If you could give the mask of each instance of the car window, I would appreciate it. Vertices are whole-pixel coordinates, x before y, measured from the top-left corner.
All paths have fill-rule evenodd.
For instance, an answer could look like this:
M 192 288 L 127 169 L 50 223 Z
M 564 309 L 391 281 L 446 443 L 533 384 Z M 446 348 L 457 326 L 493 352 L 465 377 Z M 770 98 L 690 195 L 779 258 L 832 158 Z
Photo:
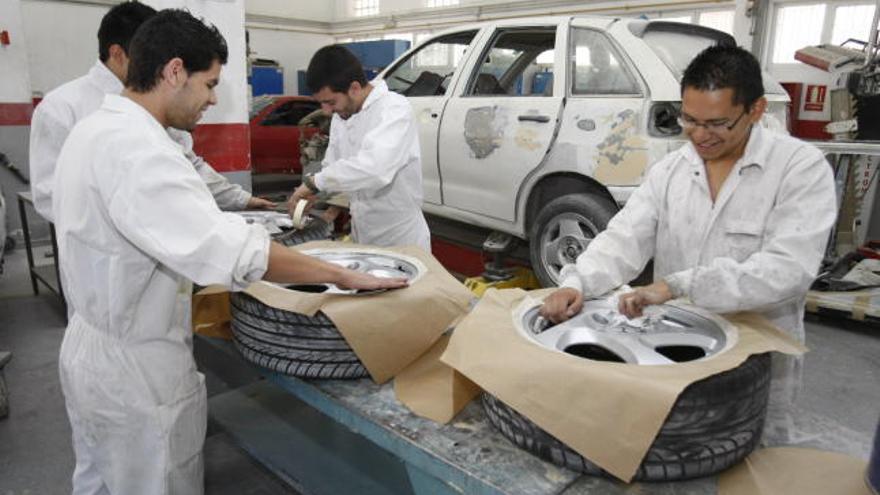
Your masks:
M 315 110 L 319 108 L 318 102 L 298 101 L 289 101 L 280 105 L 269 114 L 261 123 L 261 125 L 268 126 L 295 126 L 299 124 L 300 120 Z
M 588 29 L 576 28 L 572 30 L 572 47 L 571 54 L 574 70 L 572 81 L 572 95 L 633 94 L 640 94 L 640 89 L 633 75 L 621 61 L 620 57 L 607 37 L 596 31 Z
M 410 97 L 444 95 L 452 75 L 464 58 L 466 51 L 476 34 L 477 30 L 473 30 L 444 36 L 428 43 L 396 65 L 384 78 L 390 90 Z
M 503 30 L 497 33 L 489 49 L 484 55 L 475 75 L 471 80 L 467 94 L 474 96 L 553 96 L 553 67 L 556 31 L 556 27 Z

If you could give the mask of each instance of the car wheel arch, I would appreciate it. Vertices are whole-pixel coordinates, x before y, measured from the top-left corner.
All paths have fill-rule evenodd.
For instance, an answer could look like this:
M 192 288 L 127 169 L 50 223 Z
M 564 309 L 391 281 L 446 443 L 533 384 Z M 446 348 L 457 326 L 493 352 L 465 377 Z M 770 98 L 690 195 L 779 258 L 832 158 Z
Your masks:
M 568 172 L 562 172 L 547 175 L 540 178 L 530 189 L 523 213 L 524 223 L 524 231 L 527 239 L 540 208 L 553 199 L 567 194 L 584 193 L 593 194 L 606 199 L 617 205 L 617 203 L 607 187 L 591 177 L 576 173 Z

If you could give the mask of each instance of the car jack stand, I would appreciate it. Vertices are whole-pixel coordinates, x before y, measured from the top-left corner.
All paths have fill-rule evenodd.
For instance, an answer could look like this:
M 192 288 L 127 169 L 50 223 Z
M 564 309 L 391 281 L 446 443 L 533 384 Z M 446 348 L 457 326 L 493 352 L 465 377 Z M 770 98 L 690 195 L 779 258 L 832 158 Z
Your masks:
M 480 298 L 485 291 L 491 288 L 499 289 L 512 288 L 520 288 L 526 290 L 540 288 L 538 280 L 530 269 L 520 266 L 505 266 L 504 259 L 514 249 L 516 240 L 511 235 L 495 231 L 486 238 L 482 246 L 483 252 L 492 255 L 492 261 L 485 264 L 485 272 L 478 277 L 472 277 L 465 280 L 465 286 Z

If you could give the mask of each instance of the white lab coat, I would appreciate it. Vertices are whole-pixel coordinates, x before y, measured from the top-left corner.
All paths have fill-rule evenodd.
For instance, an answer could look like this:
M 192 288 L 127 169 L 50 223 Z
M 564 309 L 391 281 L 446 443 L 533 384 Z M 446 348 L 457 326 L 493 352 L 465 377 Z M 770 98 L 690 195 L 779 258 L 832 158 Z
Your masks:
M 346 120 L 334 115 L 331 121 L 329 144 L 320 172 L 315 175 L 315 184 L 322 191 L 349 195 L 353 237 L 356 243 L 388 247 L 392 246 L 415 245 L 430 252 L 430 234 L 421 209 L 423 196 L 421 163 L 417 127 L 410 104 L 405 97 L 389 91 L 384 81 L 372 81 L 373 89 L 364 102 L 360 111 Z
M 53 221 L 52 208 L 53 179 L 58 155 L 69 133 L 76 123 L 99 108 L 106 94 L 118 95 L 123 91 L 123 84 L 99 59 L 86 75 L 66 83 L 50 92 L 35 108 L 31 123 L 29 156 L 31 188 L 35 209 L 46 220 Z M 252 195 L 239 186 L 231 183 L 215 171 L 192 151 L 192 140 L 185 131 L 175 131 L 174 139 L 188 149 L 188 157 L 213 194 L 221 209 L 236 210 L 244 208 Z
M 203 492 L 201 451 L 206 427 L 206 400 L 203 376 L 197 372 L 191 349 L 190 307 L 193 281 L 201 285 L 220 284 L 238 290 L 261 278 L 268 267 L 269 235 L 262 226 L 248 224 L 238 215 L 221 212 L 201 179 L 166 130 L 141 106 L 122 96 L 108 95 L 100 109 L 76 125 L 60 153 L 56 178 L 53 209 L 58 235 L 60 265 L 67 301 L 75 309 L 62 343 L 60 362 L 61 383 L 73 432 L 77 466 L 74 475 L 74 493 L 162 494 Z
M 804 339 L 803 319 L 806 293 L 818 271 L 836 215 L 836 193 L 831 169 L 820 150 L 800 140 L 754 126 L 742 158 L 735 164 L 712 205 L 703 162 L 690 142 L 663 158 L 650 169 L 645 180 L 621 210 L 572 265 L 562 267 L 562 286 L 578 288 L 587 296 L 597 296 L 634 279 L 653 256 L 654 278 L 666 280 L 676 297 L 686 297 L 696 305 L 718 313 L 748 310 L 758 311 L 802 343 Z M 786 442 L 787 433 L 773 431 L 785 419 L 799 387 L 802 360 L 774 354 L 768 427 L 764 439 L 769 443 Z

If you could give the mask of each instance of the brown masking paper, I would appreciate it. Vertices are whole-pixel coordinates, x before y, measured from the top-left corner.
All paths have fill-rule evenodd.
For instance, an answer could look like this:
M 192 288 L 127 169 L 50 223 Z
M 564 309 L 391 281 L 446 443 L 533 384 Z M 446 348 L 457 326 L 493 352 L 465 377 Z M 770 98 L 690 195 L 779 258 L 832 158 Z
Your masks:
M 264 282 L 254 283 L 244 291 L 267 305 L 280 309 L 313 316 L 320 310 L 334 323 L 376 383 L 384 383 L 426 352 L 458 317 L 467 312 L 472 295 L 465 287 L 447 272 L 433 256 L 417 247 L 377 248 L 347 243 L 321 241 L 299 245 L 293 248 L 303 252 L 313 249 L 384 253 L 395 253 L 425 268 L 424 274 L 407 288 L 368 295 L 353 295 L 300 292 Z
M 847 455 L 804 448 L 780 447 L 755 451 L 742 462 L 723 473 L 719 477 L 718 494 L 723 495 L 873 495 L 865 480 L 867 462 Z
M 737 366 L 751 355 L 772 351 L 799 355 L 807 349 L 756 315 L 736 317 L 730 320 L 738 325 L 738 340 L 730 349 L 709 360 L 670 365 L 642 366 L 619 363 L 592 361 L 544 348 L 520 335 L 514 326 L 513 315 L 521 304 L 531 305 L 547 296 L 548 290 L 527 293 L 518 289 L 502 291 L 489 290 L 471 313 L 458 325 L 441 360 L 451 366 L 591 461 L 623 481 L 631 480 L 680 393 L 691 383 Z M 730 325 L 714 315 L 719 324 Z
M 192 326 L 195 333 L 206 336 L 231 340 L 232 334 L 230 325 L 231 317 L 229 294 L 226 287 L 217 285 L 204 288 L 193 295 L 192 300 Z
M 431 349 L 395 377 L 394 388 L 397 399 L 418 415 L 439 423 L 447 423 L 482 391 L 479 387 L 460 373 L 440 361 L 440 357 L 446 349 L 450 339 L 449 335 L 443 335 Z

